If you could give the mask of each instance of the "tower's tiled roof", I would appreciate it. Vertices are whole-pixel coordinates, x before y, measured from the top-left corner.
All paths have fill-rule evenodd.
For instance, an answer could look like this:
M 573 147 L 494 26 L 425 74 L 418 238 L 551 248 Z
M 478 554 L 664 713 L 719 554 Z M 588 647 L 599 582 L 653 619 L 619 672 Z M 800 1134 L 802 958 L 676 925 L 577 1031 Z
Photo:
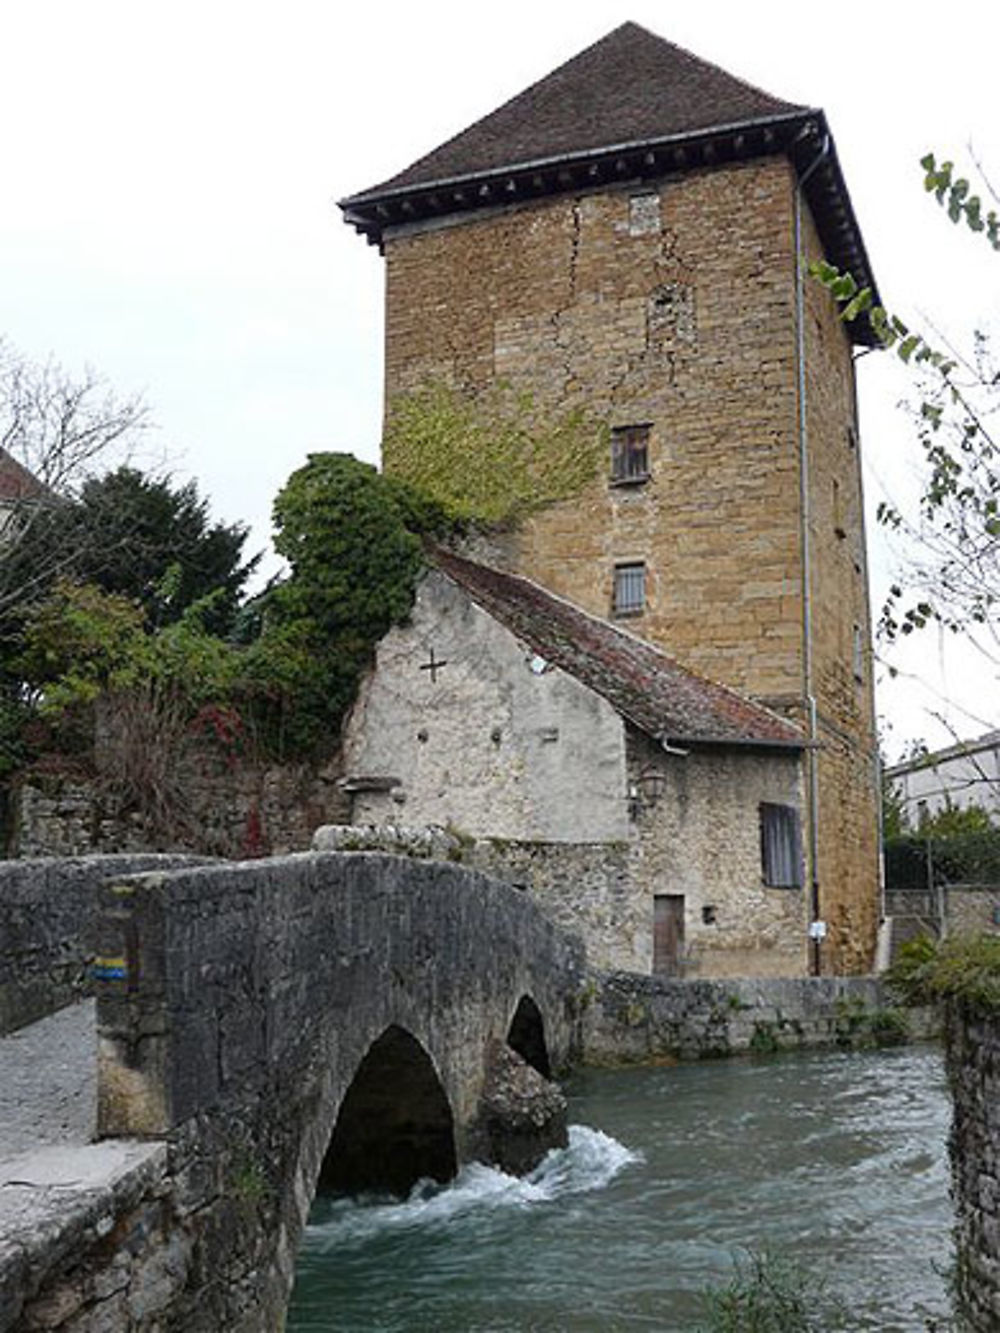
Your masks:
M 431 183 L 622 145 L 656 141 L 696 131 L 736 125 L 805 110 L 762 91 L 628 21 L 481 120 L 368 193 Z
M 877 294 L 868 258 L 823 112 L 778 99 L 638 26 L 626 23 L 479 121 L 389 179 L 341 201 L 346 220 L 377 245 L 388 228 L 504 205 L 526 203 L 562 192 L 594 190 L 625 182 L 653 181 L 688 170 L 784 153 L 800 178 L 828 259 Z M 864 316 L 847 326 L 850 338 L 875 347 L 880 341 Z
M 791 723 L 734 691 L 691 672 L 662 651 L 553 595 L 527 579 L 502 572 L 440 550 L 434 554 L 434 564 L 468 593 L 472 600 L 542 658 L 571 675 L 605 699 L 625 718 L 661 743 L 696 745 L 804 748 L 803 734 Z

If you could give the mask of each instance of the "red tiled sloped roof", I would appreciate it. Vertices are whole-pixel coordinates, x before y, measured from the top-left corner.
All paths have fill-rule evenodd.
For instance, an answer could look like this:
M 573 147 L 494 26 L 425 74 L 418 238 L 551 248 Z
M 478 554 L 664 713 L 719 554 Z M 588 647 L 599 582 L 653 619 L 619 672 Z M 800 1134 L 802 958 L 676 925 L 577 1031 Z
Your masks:
M 48 493 L 46 487 L 26 468 L 16 460 L 5 450 L 0 447 L 0 502 L 9 502 L 42 497 Z
M 689 744 L 805 748 L 804 736 L 793 724 L 728 688 L 697 675 L 660 650 L 553 595 L 532 582 L 439 550 L 433 556 L 433 564 L 468 593 L 473 601 L 539 655 L 606 699 L 621 715 L 658 741 Z

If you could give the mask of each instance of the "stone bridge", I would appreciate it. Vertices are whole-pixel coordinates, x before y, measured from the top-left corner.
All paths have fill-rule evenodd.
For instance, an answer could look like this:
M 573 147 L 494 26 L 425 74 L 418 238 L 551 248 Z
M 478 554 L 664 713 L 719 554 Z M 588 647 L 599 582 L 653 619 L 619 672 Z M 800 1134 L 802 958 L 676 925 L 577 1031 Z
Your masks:
M 524 894 L 454 865 L 373 854 L 312 854 L 244 864 L 156 863 L 155 870 L 106 857 L 64 866 L 49 862 L 0 872 L 0 1014 L 9 1029 L 74 996 L 89 968 L 97 994 L 96 1145 L 63 1146 L 57 1164 L 37 1150 L 0 1163 L 0 1331 L 266 1333 L 282 1328 L 300 1236 L 317 1187 L 405 1189 L 422 1175 L 444 1180 L 484 1148 L 483 1095 L 492 1059 L 509 1046 L 542 1074 L 566 1061 L 572 1048 L 583 969 L 582 947 L 556 929 Z M 86 1012 L 78 1005 L 68 1012 L 86 1027 Z

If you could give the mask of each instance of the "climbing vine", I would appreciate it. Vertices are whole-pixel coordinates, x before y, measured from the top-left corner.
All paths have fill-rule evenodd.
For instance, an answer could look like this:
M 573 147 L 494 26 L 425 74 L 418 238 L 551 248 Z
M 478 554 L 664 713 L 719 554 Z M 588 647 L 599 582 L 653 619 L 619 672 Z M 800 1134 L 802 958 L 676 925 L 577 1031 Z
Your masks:
M 531 395 L 500 381 L 472 396 L 433 380 L 414 391 L 396 398 L 391 406 L 382 449 L 390 471 L 439 503 L 457 519 L 495 525 L 510 524 L 542 508 L 581 492 L 607 462 L 608 429 L 577 409 L 547 415 Z

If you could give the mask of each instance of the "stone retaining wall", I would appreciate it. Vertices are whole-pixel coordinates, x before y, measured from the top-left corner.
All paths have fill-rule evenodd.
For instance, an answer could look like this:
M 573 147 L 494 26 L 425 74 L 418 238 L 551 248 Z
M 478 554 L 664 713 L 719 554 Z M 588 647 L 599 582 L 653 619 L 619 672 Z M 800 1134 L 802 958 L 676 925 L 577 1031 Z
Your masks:
M 11 797 L 11 854 L 23 858 L 153 851 L 182 851 L 240 859 L 307 850 L 314 828 L 323 823 L 345 818 L 349 809 L 348 799 L 337 785 L 340 769 L 334 764 L 321 772 L 303 765 L 193 769 L 185 784 L 185 806 L 171 815 L 169 827 L 158 827 L 95 777 L 46 774 L 29 775 L 22 780 Z
M 957 1309 L 970 1333 L 994 1333 L 1000 1326 L 1000 1017 L 983 1015 L 961 1002 L 951 1002 L 946 1011 L 946 1060 L 953 1105 L 953 1119 L 950 1140 L 953 1197 L 956 1211 L 956 1257 L 955 1288 Z
M 898 1010 L 877 978 L 845 978 L 733 979 L 722 981 L 681 981 L 623 973 L 595 974 L 585 997 L 582 1029 L 583 1057 L 587 1062 L 612 1064 L 667 1056 L 682 1059 L 712 1058 L 750 1051 L 764 1054 L 807 1047 L 893 1044 L 934 1036 L 936 1023 L 932 1011 Z
M 1000 886 L 960 886 L 948 887 L 945 898 L 948 931 L 954 934 L 965 934 L 982 932 L 997 933 L 1000 923 L 997 916 L 1000 911 Z
M 91 993 L 90 963 L 96 950 L 95 937 L 99 908 L 98 887 L 109 876 L 202 863 L 198 858 L 169 855 L 144 854 L 12 861 L 0 861 L 0 1036 Z

